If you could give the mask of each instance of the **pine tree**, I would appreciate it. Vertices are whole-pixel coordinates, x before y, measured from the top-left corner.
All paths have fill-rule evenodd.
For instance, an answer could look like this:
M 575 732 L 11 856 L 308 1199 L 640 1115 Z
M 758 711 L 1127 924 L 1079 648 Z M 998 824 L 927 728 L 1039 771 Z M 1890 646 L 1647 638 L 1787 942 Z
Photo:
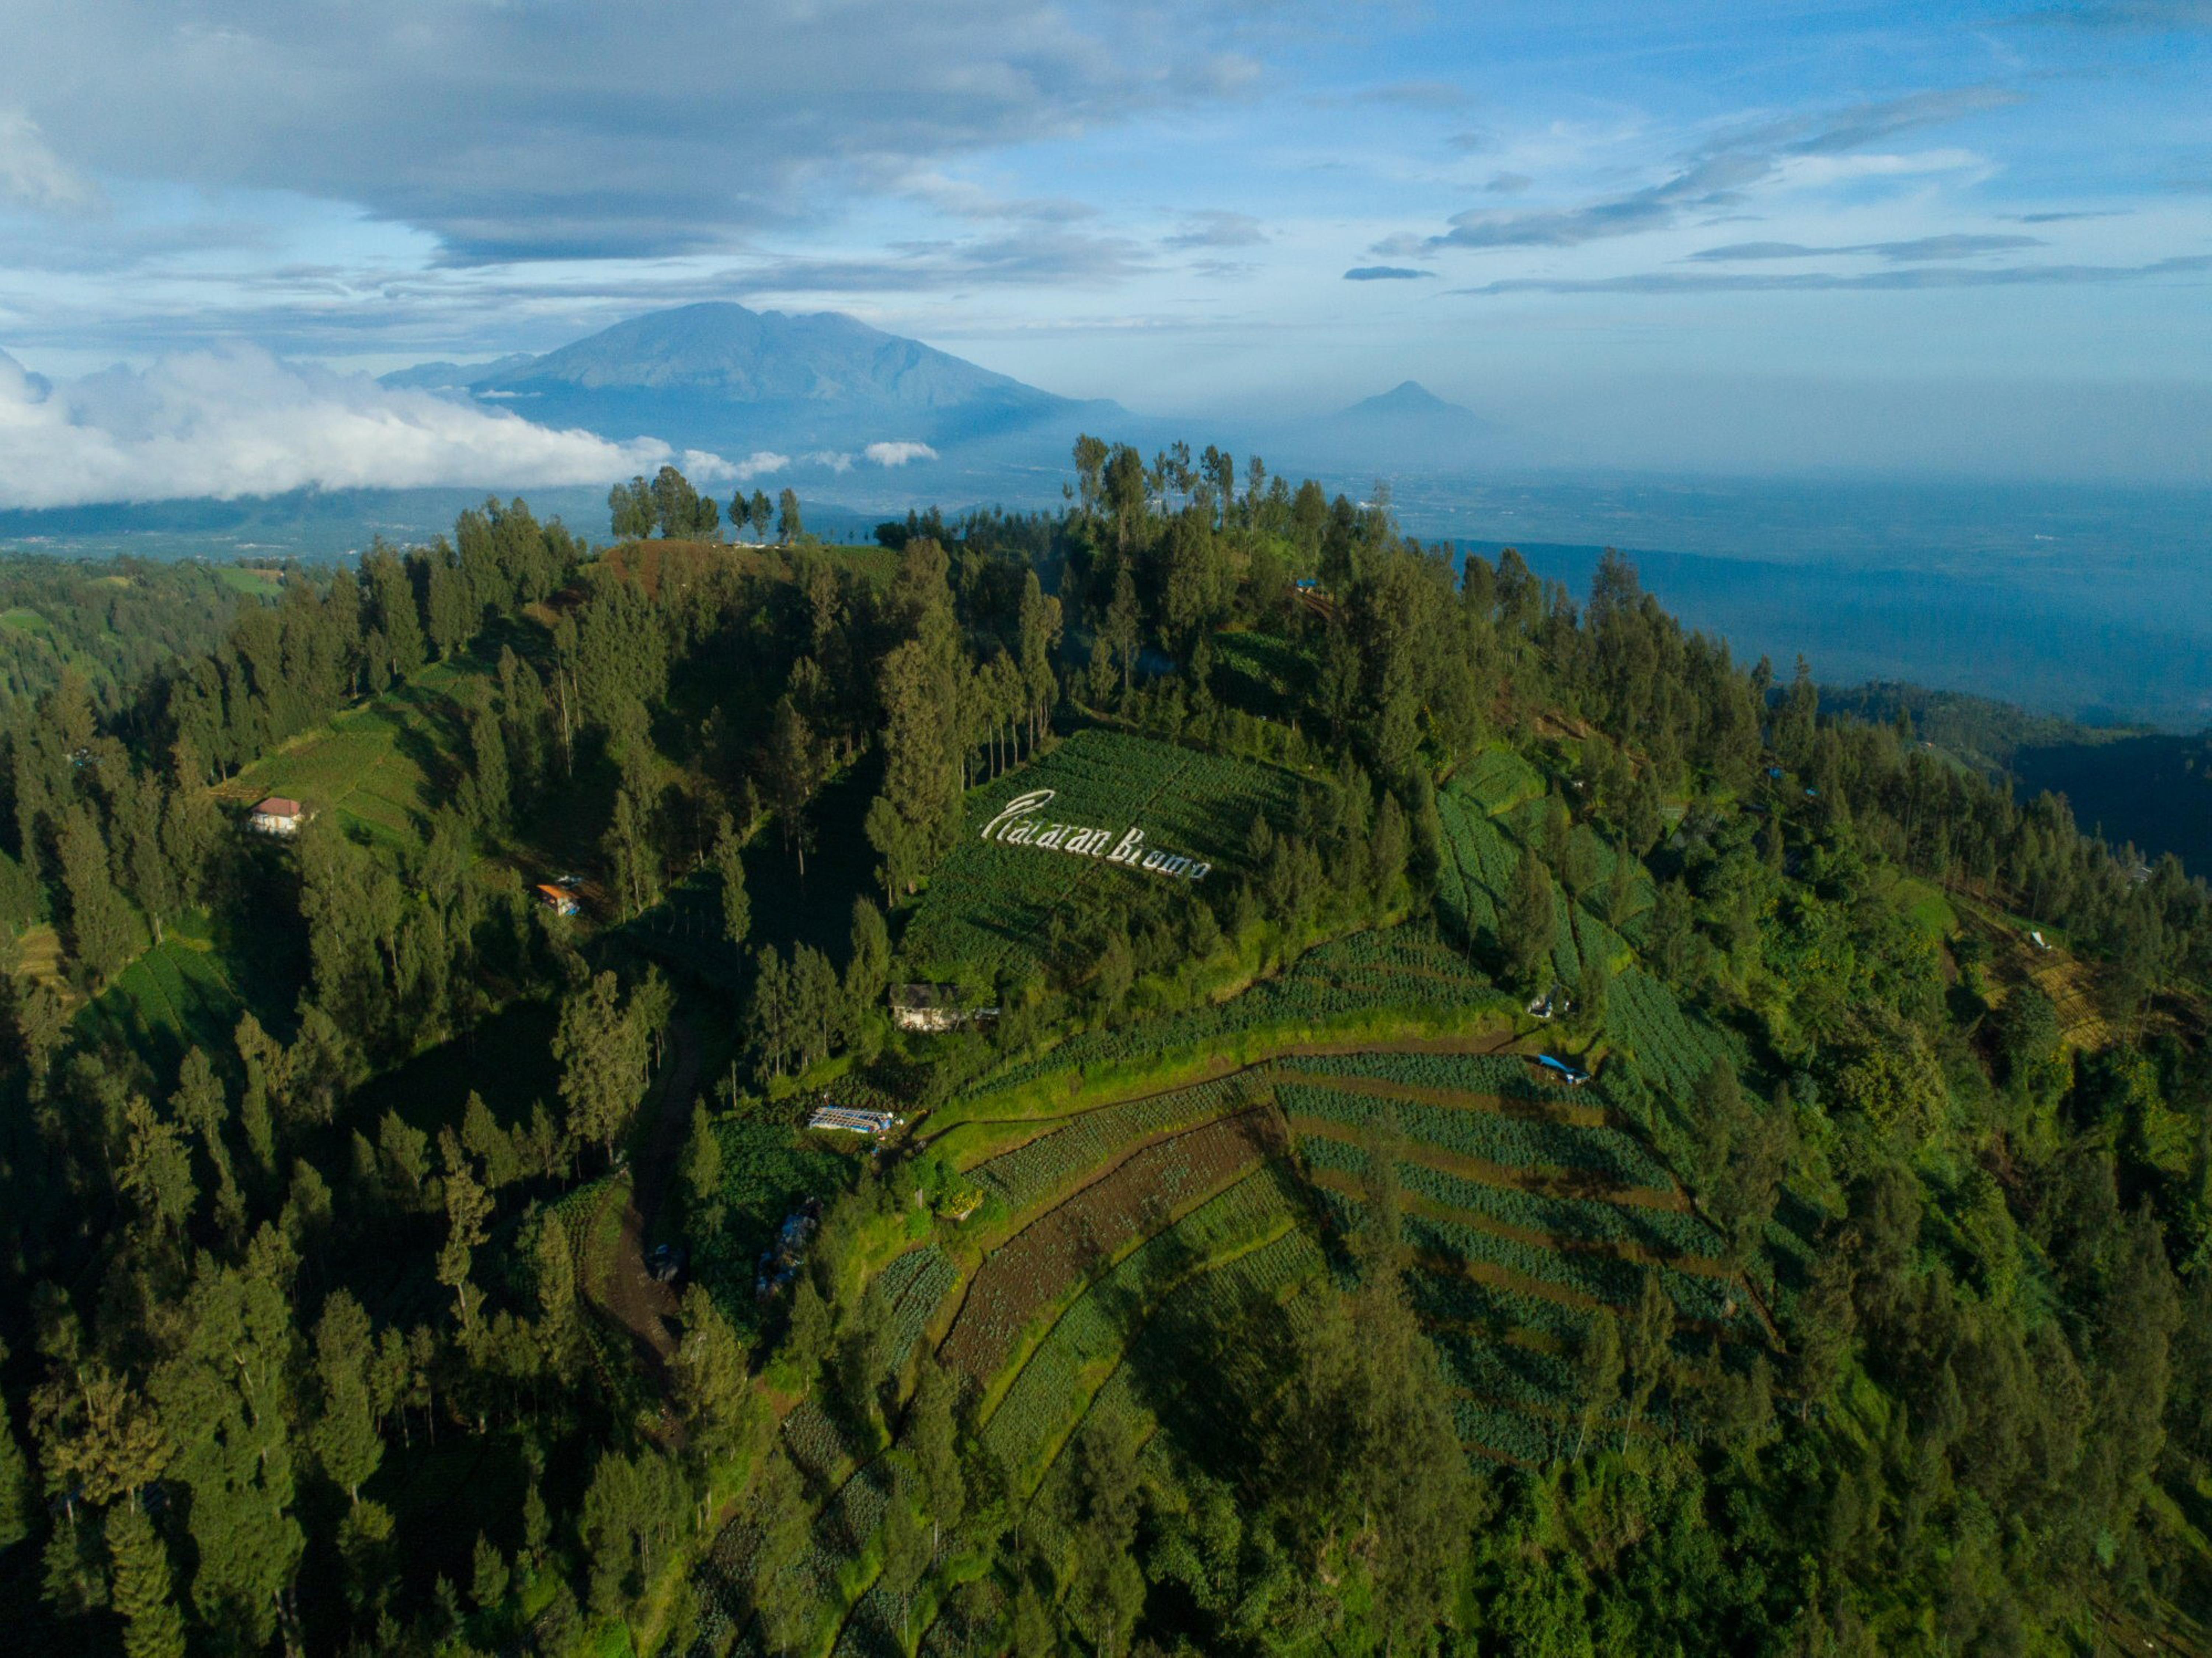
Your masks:
M 779 701 L 774 715 L 768 751 L 769 774 L 786 847 L 795 851 L 800 880 L 805 881 L 805 854 L 814 835 L 807 812 L 828 774 L 828 754 L 793 698 L 787 695 Z
M 69 935 L 75 954 L 96 984 L 104 983 L 128 963 L 141 940 L 129 907 L 112 881 L 105 840 L 88 808 L 82 805 L 71 809 L 64 820 L 58 847 L 64 888 L 69 898 Z
M 476 1309 L 483 1298 L 471 1280 L 475 1252 L 488 1238 L 487 1224 L 494 1208 L 494 1199 L 477 1181 L 465 1156 L 456 1155 L 458 1145 L 448 1139 L 449 1151 L 443 1184 L 448 1221 L 447 1238 L 437 1258 L 436 1272 L 439 1282 L 455 1294 L 457 1315 L 465 1332 L 474 1331 Z
M 712 1467 L 727 1455 L 736 1442 L 750 1396 L 745 1346 L 702 1285 L 695 1283 L 685 1291 L 681 1315 L 685 1331 L 672 1363 L 678 1401 L 685 1416 L 692 1442 L 704 1467 Z
M 733 948 L 742 946 L 751 927 L 750 904 L 746 884 L 742 845 L 730 816 L 724 813 L 720 822 L 712 858 L 720 879 L 724 938 Z
M 647 814 L 627 786 L 617 792 L 612 816 L 602 846 L 612 869 L 613 881 L 625 920 L 634 917 L 659 900 L 659 872 L 647 826 Z
M 374 1352 L 368 1316 L 351 1294 L 342 1288 L 331 1294 L 315 1331 L 314 1370 L 321 1402 L 310 1429 L 310 1445 L 325 1475 L 357 1504 L 360 1487 L 380 1464 L 383 1447 L 371 1388 Z
M 119 1191 L 136 1204 L 144 1222 L 150 1227 L 172 1232 L 182 1227 L 195 1206 L 198 1196 L 184 1135 L 174 1122 L 166 1118 L 145 1097 L 134 1094 L 126 1098 L 125 1111 L 127 1141 L 116 1177 Z
M 488 1612 L 501 1604 L 507 1596 L 510 1578 L 509 1565 L 504 1555 L 483 1533 L 478 1533 L 472 1559 L 471 1600 L 480 1612 Z
M 848 1014 L 856 1020 L 879 1004 L 888 986 L 890 961 L 890 946 L 888 929 L 881 911 L 866 897 L 854 898 L 850 937 L 851 950 L 844 978 Z
M 694 1235 L 708 1235 L 719 1231 L 724 1163 L 721 1144 L 703 1102 L 694 1105 L 690 1131 L 681 1163 L 681 1176 L 685 1210 Z
M 33 1521 L 38 1511 L 37 1492 L 22 1444 L 4 1409 L 0 1409 L 0 1552 L 12 1546 L 28 1536 Z M 5 1345 L 0 1344 L 0 1360 L 5 1360 Z
M 1529 994 L 1540 993 L 1548 981 L 1551 953 L 1555 938 L 1556 914 L 1550 877 L 1533 852 L 1523 848 L 1516 866 L 1497 921 L 1507 975 Z
M 561 1095 L 568 1108 L 568 1130 L 577 1139 L 601 1143 L 611 1164 L 614 1147 L 643 1090 L 645 1078 L 645 1036 L 637 1022 L 620 1002 L 618 982 L 611 971 L 603 972 L 564 999 L 553 1044 L 554 1057 L 562 1065 Z
M 127 1658 L 183 1658 L 186 1649 L 184 1621 L 172 1597 L 170 1565 L 166 1548 L 144 1510 L 133 1503 L 111 1510 L 106 1521 L 106 1540 L 113 1566 L 112 1606 L 125 1621 L 124 1649 Z

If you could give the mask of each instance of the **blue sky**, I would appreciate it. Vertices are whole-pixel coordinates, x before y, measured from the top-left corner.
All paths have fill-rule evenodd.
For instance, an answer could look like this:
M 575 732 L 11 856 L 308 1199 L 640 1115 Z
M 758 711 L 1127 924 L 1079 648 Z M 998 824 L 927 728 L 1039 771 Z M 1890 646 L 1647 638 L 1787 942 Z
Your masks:
M 119 422 L 221 396 L 217 365 L 264 352 L 348 373 L 548 348 L 638 311 L 713 296 L 785 309 L 842 309 L 1057 391 L 1188 417 L 1329 409 L 1412 377 L 1510 426 L 1550 463 L 1754 474 L 1832 470 L 2212 481 L 2212 4 L 2204 0 L 2093 0 L 2084 5 L 1041 5 L 1021 0 L 546 4 L 521 0 L 388 0 L 379 5 L 0 0 L 0 351 L 65 385 L 120 360 L 149 378 L 105 381 Z M 30 428 L 0 383 L 0 448 Z

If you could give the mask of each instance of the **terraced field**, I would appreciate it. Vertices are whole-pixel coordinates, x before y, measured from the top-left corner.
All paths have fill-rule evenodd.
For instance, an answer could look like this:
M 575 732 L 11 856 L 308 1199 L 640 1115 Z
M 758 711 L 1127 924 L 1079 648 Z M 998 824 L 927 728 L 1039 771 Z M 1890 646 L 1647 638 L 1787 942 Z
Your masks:
M 1473 1454 L 1525 1463 L 1569 1455 L 1582 1432 L 1575 1357 L 1599 1309 L 1629 1314 L 1655 1280 L 1683 1332 L 1749 1349 L 1765 1339 L 1765 1327 L 1750 1291 L 1721 1264 L 1722 1240 L 1691 1206 L 1663 1163 L 1595 1098 L 1545 1094 L 1517 1062 L 1505 1058 L 1409 1053 L 1295 1060 L 1276 1073 L 1275 1090 L 1333 1230 L 1349 1236 L 1367 1232 L 1380 1158 L 1387 1157 L 1399 1212 L 1399 1240 L 1413 1260 L 1408 1284 L 1416 1310 L 1437 1342 L 1462 1438 Z M 1638 1425 L 1664 1427 L 1663 1414 Z
M 975 1277 L 940 1355 L 947 1363 L 987 1382 L 997 1373 L 1030 1325 L 1103 1269 L 1231 1182 L 1255 1169 L 1270 1151 L 1269 1123 L 1262 1113 L 1248 1112 L 1145 1147 L 1044 1214 L 988 1257 Z
M 1352 1270 L 1340 1243 L 1367 1230 L 1379 1157 L 1388 1157 L 1413 1307 L 1433 1339 L 1465 1448 L 1475 1457 L 1534 1465 L 1577 1454 L 1590 1436 L 1672 1432 L 1665 1393 L 1633 1417 L 1624 1403 L 1585 1421 L 1577 1358 L 1601 1308 L 1627 1318 L 1655 1284 L 1673 1314 L 1679 1350 L 1702 1352 L 1716 1337 L 1747 1356 L 1765 1340 L 1762 1314 L 1663 1161 L 1595 1089 L 1573 1092 L 1541 1079 L 1523 1054 L 1407 1040 L 1383 1050 L 1289 1042 L 1231 1075 L 1021 1117 L 947 1110 L 928 1151 L 990 1200 L 963 1222 L 938 1222 L 939 1241 L 899 1255 L 876 1278 L 900 1358 L 919 1338 L 976 1388 L 979 1430 L 1015 1491 L 1025 1533 L 1051 1548 L 1065 1450 L 1087 1422 L 1112 1420 L 1143 1445 L 1206 1360 L 1188 1349 L 1194 1333 L 1224 1330 L 1255 1297 L 1284 1302 L 1294 1318 L 1304 1289 Z M 877 1529 L 892 1504 L 910 1500 L 897 1475 L 810 1400 L 785 1420 L 782 1441 L 822 1497 L 795 1586 L 836 1618 L 833 1653 L 961 1650 L 957 1617 L 934 1626 L 873 1583 Z M 1468 983 L 1459 957 L 1429 932 L 1365 935 L 1328 964 L 1330 974 Z M 740 1515 L 701 1566 L 697 1582 L 722 1636 L 740 1632 L 759 1519 Z M 1688 1072 L 1689 1060 L 1662 1044 L 1670 1000 L 1638 1008 L 1655 1078 Z M 1052 1056 L 1062 1068 L 1082 1065 L 1089 1052 L 1081 1038 Z
M 1282 974 L 1261 981 L 1231 1000 L 1072 1037 L 1040 1055 L 1012 1064 L 985 1078 L 973 1094 L 937 1121 L 994 1114 L 998 1102 L 1030 1091 L 1046 1080 L 1095 1077 L 1127 1065 L 1148 1066 L 1166 1054 L 1188 1054 L 1199 1060 L 1232 1051 L 1249 1035 L 1279 1046 L 1385 1014 L 1401 1019 L 1423 1015 L 1475 1028 L 1508 1019 L 1515 1005 L 1431 922 L 1352 932 L 1309 951 Z
M 1437 796 L 1438 817 L 1444 832 L 1445 857 L 1438 873 L 1438 908 L 1451 927 L 1484 952 L 1498 947 L 1498 906 L 1502 901 L 1533 827 L 1542 781 L 1518 756 L 1504 756 L 1491 776 L 1478 762 Z M 1632 952 L 1618 931 L 1556 885 L 1553 967 L 1555 978 L 1571 989 L 1580 989 L 1583 961 L 1600 955 L 1615 972 L 1628 963 Z M 1631 893 L 1631 913 L 1649 902 L 1649 878 Z M 1590 853 L 1595 868 L 1609 874 L 1612 856 L 1598 845 Z

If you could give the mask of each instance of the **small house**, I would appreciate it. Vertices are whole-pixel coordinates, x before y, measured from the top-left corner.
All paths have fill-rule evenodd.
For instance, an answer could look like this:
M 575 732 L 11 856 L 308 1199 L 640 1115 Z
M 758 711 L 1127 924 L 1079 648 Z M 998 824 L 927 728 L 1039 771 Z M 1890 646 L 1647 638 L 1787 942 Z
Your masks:
M 272 795 L 264 799 L 253 807 L 249 817 L 249 827 L 258 833 L 289 837 L 296 834 L 309 815 L 301 803 L 293 799 Z
M 1565 1061 L 1547 1054 L 1534 1055 L 1538 1066 L 1553 1073 L 1569 1086 L 1579 1087 L 1592 1080 L 1591 1073 Z
M 902 1029 L 941 1034 L 963 1025 L 997 1018 L 999 1008 L 965 1004 L 957 986 L 930 984 L 908 984 L 891 987 L 889 998 L 890 1010 L 894 1023 Z
M 542 882 L 534 888 L 540 902 L 556 915 L 573 916 L 580 913 L 580 906 L 573 893 L 560 884 Z

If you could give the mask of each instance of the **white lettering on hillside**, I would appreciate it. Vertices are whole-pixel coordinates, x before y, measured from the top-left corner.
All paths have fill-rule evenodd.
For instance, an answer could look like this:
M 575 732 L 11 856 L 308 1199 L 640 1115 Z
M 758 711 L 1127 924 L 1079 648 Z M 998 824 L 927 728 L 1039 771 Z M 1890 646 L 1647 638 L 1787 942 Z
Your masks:
M 1210 873 L 1211 864 L 1188 857 L 1146 848 L 1144 830 L 1130 826 L 1117 837 L 1109 829 L 1048 820 L 1042 813 L 1056 796 L 1056 790 L 1042 788 L 1027 791 L 1009 800 L 982 829 L 980 838 L 1005 844 L 1029 846 L 1080 856 L 1100 858 L 1147 872 L 1196 883 Z

